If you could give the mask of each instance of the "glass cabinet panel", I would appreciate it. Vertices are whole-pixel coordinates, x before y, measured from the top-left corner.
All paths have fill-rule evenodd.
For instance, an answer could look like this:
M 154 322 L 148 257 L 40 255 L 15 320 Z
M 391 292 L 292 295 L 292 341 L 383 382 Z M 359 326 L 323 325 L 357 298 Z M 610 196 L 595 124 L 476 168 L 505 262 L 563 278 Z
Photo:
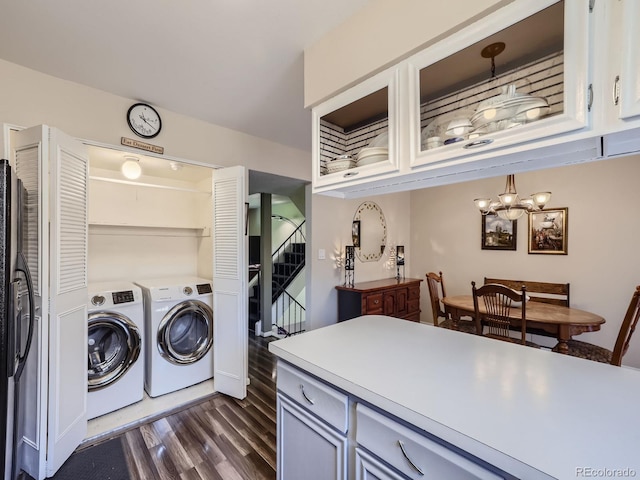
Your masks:
M 396 72 L 380 74 L 345 92 L 313 110 L 313 122 L 314 187 L 325 185 L 348 182 L 353 183 L 365 178 L 395 169 L 397 164 L 396 113 L 397 103 Z
M 471 28 L 456 35 L 461 41 L 457 50 L 449 52 L 443 46 L 427 49 L 432 52 L 413 62 L 418 105 L 412 142 L 415 154 L 425 163 L 458 155 L 466 155 L 549 136 L 586 126 L 587 91 L 588 27 L 588 3 L 584 2 L 546 1 L 527 8 L 543 8 L 522 15 L 523 5 L 510 11 L 507 6 L 476 34 Z M 582 46 L 572 37 L 577 34 Z M 573 16 L 573 10 L 582 14 Z

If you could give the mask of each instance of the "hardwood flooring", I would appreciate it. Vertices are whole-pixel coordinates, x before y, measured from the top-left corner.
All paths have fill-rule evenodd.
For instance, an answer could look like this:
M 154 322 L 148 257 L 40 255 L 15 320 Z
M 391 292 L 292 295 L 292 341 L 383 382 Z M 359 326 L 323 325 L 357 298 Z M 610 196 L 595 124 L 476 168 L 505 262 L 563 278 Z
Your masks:
M 121 436 L 130 474 L 132 479 L 185 480 L 250 480 L 274 479 L 276 472 L 276 360 L 267 350 L 270 339 L 249 336 L 249 373 L 250 381 L 247 398 L 240 400 L 218 394 L 201 403 L 179 412 L 128 431 Z

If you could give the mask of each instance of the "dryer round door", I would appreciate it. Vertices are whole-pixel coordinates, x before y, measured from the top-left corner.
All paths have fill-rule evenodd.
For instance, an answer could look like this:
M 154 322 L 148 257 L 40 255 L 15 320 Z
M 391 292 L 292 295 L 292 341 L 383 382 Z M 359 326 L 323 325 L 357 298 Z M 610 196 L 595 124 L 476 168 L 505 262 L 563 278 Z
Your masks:
M 163 318 L 158 328 L 157 337 L 157 347 L 163 358 L 176 365 L 185 365 L 195 363 L 208 353 L 213 343 L 213 313 L 211 308 L 203 302 L 195 300 L 181 302 L 173 307 Z
M 114 383 L 125 374 L 138 358 L 141 350 L 141 337 L 139 329 L 130 319 L 123 315 L 115 312 L 102 311 L 90 314 L 88 320 L 88 391 L 94 391 L 104 388 Z

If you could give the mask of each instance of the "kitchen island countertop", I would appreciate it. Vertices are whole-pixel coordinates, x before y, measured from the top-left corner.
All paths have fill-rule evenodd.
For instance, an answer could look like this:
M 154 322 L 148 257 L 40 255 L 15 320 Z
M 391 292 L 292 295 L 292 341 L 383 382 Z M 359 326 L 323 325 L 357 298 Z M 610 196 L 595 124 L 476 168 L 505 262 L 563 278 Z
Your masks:
M 637 413 L 637 403 L 640 398 L 640 370 L 617 367 L 482 337 L 372 314 L 269 343 L 269 350 L 279 358 L 331 384 L 520 478 L 546 478 L 538 472 L 561 479 L 599 476 L 603 478 L 621 477 L 626 472 L 640 477 L 640 418 Z

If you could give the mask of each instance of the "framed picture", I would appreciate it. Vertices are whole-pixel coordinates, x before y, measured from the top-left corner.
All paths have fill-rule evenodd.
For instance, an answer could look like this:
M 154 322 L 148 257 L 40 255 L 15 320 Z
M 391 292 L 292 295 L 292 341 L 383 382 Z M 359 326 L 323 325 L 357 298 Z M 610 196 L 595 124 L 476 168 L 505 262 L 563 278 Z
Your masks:
M 360 220 L 354 220 L 352 223 L 352 241 L 353 247 L 358 248 L 360 247 Z
M 517 220 L 507 220 L 502 218 L 495 214 L 482 215 L 482 235 L 481 248 L 484 250 L 517 250 Z
M 558 208 L 545 210 L 538 212 L 533 212 L 529 214 L 529 226 L 528 253 L 533 254 L 560 254 L 567 255 L 567 250 L 568 232 L 567 228 L 568 224 L 568 208 Z

